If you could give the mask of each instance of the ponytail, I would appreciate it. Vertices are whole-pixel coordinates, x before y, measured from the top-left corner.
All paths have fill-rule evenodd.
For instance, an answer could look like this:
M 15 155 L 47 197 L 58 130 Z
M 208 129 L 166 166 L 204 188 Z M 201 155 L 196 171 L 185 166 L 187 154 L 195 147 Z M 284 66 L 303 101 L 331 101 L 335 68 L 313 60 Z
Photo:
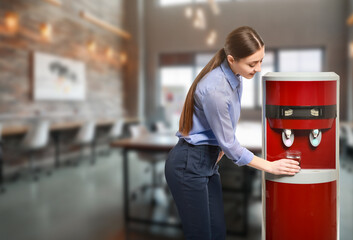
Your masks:
M 196 89 L 197 85 L 206 74 L 211 71 L 215 68 L 221 65 L 221 64 L 224 60 L 226 58 L 226 54 L 224 48 L 221 48 L 215 55 L 201 71 L 197 76 L 194 81 L 189 90 L 184 104 L 179 123 L 179 131 L 183 136 L 187 136 L 191 130 L 193 125 L 194 102 L 194 93 Z

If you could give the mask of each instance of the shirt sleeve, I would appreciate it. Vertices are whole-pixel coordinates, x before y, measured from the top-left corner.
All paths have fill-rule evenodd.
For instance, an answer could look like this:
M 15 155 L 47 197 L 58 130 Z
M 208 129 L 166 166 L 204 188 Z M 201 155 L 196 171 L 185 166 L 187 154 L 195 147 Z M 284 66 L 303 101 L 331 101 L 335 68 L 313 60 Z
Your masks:
M 209 91 L 202 97 L 201 102 L 205 115 L 210 126 L 217 140 L 219 145 L 224 152 L 226 156 L 239 166 L 246 165 L 254 158 L 254 154 L 247 149 L 241 146 L 237 139 L 235 134 L 235 130 L 236 126 L 233 126 L 229 111 L 230 107 L 230 96 L 226 96 L 225 94 L 220 91 Z M 238 101 L 236 104 L 240 104 Z

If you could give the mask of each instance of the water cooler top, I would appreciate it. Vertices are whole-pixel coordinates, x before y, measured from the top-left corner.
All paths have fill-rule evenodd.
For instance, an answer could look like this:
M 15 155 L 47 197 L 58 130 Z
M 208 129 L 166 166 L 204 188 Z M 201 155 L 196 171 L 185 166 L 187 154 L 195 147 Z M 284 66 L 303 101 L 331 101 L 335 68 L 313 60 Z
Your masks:
M 327 80 L 328 81 L 337 80 L 340 78 L 339 77 L 336 73 L 332 72 L 268 72 L 263 76 L 263 80 L 266 81 L 272 81 L 270 80 L 277 81 L 323 81 Z

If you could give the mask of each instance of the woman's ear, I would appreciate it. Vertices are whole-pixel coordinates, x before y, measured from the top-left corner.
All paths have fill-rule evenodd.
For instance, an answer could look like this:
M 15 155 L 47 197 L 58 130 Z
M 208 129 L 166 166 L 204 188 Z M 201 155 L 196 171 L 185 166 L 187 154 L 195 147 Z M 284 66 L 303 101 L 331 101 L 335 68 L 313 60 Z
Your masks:
M 234 56 L 228 55 L 227 54 L 227 59 L 229 64 L 233 64 L 235 61 L 236 60 L 232 57 Z

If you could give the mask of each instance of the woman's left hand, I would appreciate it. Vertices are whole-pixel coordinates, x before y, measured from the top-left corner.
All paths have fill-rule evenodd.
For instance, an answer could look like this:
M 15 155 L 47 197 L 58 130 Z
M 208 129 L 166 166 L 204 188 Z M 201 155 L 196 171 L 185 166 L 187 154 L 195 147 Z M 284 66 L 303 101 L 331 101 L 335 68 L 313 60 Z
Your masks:
M 300 171 L 300 168 L 299 163 L 300 162 L 289 159 L 282 159 L 271 162 L 270 163 L 271 167 L 269 171 L 267 172 L 277 175 L 294 175 Z
M 216 163 L 218 163 L 221 159 L 223 157 L 224 153 L 225 152 L 221 151 L 218 156 Z
M 294 175 L 300 171 L 300 168 L 299 163 L 300 162 L 289 159 L 282 159 L 274 161 L 268 161 L 262 158 L 255 156 L 254 157 L 248 165 L 249 166 L 269 173 L 277 175 Z

